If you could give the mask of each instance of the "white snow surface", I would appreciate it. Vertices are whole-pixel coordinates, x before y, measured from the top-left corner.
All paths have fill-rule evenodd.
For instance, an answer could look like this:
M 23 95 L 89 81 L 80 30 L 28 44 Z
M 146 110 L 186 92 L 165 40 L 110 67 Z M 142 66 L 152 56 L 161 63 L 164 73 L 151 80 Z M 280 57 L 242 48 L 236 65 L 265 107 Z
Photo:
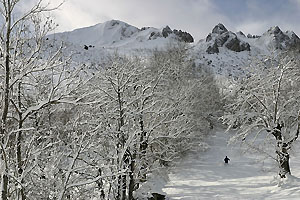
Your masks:
M 267 200 L 300 199 L 300 179 L 296 177 L 300 177 L 300 151 L 291 153 L 291 167 L 292 175 L 285 179 L 280 180 L 277 175 L 277 164 L 271 159 L 267 159 L 264 155 L 256 153 L 243 153 L 245 149 L 243 149 L 239 146 L 228 146 L 227 142 L 230 136 L 219 129 L 210 139 L 211 148 L 207 152 L 190 155 L 182 160 L 178 166 L 173 169 L 169 176 L 169 180 L 162 190 L 167 196 L 171 200 L 179 199 L 184 200 L 203 200 L 207 199 L 214 200 L 233 200 L 237 199 L 248 200 Z M 229 164 L 225 165 L 223 160 L 226 155 L 231 159 Z
M 131 50 L 144 49 L 152 49 L 159 48 L 175 40 L 177 40 L 171 35 L 165 38 L 160 34 L 160 37 L 151 37 L 151 34 L 159 33 L 163 30 L 151 27 L 145 27 L 141 29 L 118 20 L 111 20 L 106 22 L 97 24 L 93 26 L 76 29 L 72 31 L 65 32 L 53 34 L 48 36 L 50 39 L 54 39 L 58 41 L 63 41 L 63 42 L 82 47 L 85 45 L 90 46 L 93 48 L 100 49 L 106 48 L 105 49 Z

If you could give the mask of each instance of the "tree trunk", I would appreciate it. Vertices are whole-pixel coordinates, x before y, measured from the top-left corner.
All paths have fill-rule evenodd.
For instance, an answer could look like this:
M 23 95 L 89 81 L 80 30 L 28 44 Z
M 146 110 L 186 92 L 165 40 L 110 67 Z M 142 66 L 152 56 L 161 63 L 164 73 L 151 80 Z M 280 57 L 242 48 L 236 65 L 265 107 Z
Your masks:
M 4 96 L 2 111 L 1 122 L 1 131 L 2 143 L 4 142 L 4 138 L 6 133 L 6 124 L 8 112 L 9 105 L 10 81 L 10 44 L 11 24 L 11 4 L 10 0 L 8 0 L 6 6 L 6 28 L 5 49 L 5 81 L 4 92 L 3 96 Z M 8 169 L 7 163 L 6 163 L 5 168 L 2 173 L 1 192 L 1 198 L 2 200 L 6 200 L 8 199 L 7 194 L 8 196 L 8 177 L 7 172 L 8 174 Z M 4 152 L 2 152 L 2 162 L 6 162 L 4 160 L 6 160 L 5 156 L 6 156 Z M 2 151 L 6 151 L 3 148 Z
M 1 199 L 3 200 L 7 200 L 8 198 L 8 193 L 7 195 L 8 191 L 8 177 L 6 173 L 7 173 L 7 170 L 5 170 L 2 175 L 1 190 L 2 190 L 1 193 Z
M 118 127 L 117 132 L 118 130 L 118 138 L 120 141 L 118 145 L 116 145 L 122 148 L 125 148 L 125 145 L 126 141 L 124 133 L 122 132 L 122 128 L 124 125 L 124 113 L 123 108 L 122 93 L 120 88 L 118 87 L 117 91 L 118 101 L 119 110 L 117 111 L 119 112 Z M 127 200 L 126 199 L 127 180 L 127 176 L 126 174 L 124 175 L 120 175 L 118 179 L 118 186 L 120 190 L 118 190 L 118 195 L 117 199 Z M 124 155 L 124 158 L 121 158 L 121 165 L 123 168 L 124 170 L 127 166 L 126 159 L 127 156 L 126 151 Z M 121 199 L 120 197 L 121 195 Z
M 280 166 L 281 170 L 279 174 L 281 178 L 286 178 L 285 174 L 286 175 L 287 174 L 291 174 L 289 163 L 289 155 L 287 155 L 282 158 L 280 158 Z
M 22 142 L 22 131 L 18 131 L 16 139 L 16 156 L 17 160 L 18 176 L 21 177 L 23 172 L 22 154 L 21 144 Z M 18 99 L 19 117 L 19 127 L 17 128 L 22 129 L 23 127 L 23 119 L 21 109 L 22 104 L 21 99 L 21 83 L 19 83 L 18 86 Z M 20 192 L 21 200 L 25 200 L 26 199 L 23 186 L 21 185 L 21 187 L 19 191 Z M 22 179 L 20 180 L 21 184 L 24 182 L 24 180 Z
M 294 141 L 290 141 L 289 143 L 284 143 L 283 141 L 282 132 L 281 133 L 282 127 L 285 125 L 277 123 L 277 127 L 275 127 L 272 133 L 275 138 L 277 142 L 276 152 L 277 154 L 277 160 L 279 167 L 279 176 L 282 178 L 286 178 L 286 174 L 291 174 L 289 163 L 289 155 L 288 151 L 290 142 L 291 143 Z M 298 136 L 294 139 L 296 140 Z
M 131 159 L 130 167 L 129 178 L 129 185 L 128 198 L 129 200 L 133 200 L 133 194 L 135 183 L 134 178 L 134 174 L 135 158 L 133 158 L 137 156 L 133 156 Z
M 122 175 L 122 184 L 121 188 L 122 192 L 122 198 L 120 199 L 125 200 L 126 200 L 126 196 L 127 182 L 127 175 Z
M 127 170 L 129 166 L 130 168 L 130 161 L 132 156 L 131 155 L 130 151 L 127 149 L 125 152 L 123 159 L 122 158 L 123 169 L 126 170 Z M 127 176 L 129 175 L 125 174 L 123 175 L 122 176 L 122 187 L 121 185 L 122 191 L 122 200 L 126 200 L 127 194 Z M 124 146 L 123 147 L 124 149 Z
M 140 152 L 140 160 L 142 163 L 140 170 L 140 171 L 144 171 L 146 168 L 147 167 L 145 163 L 143 163 L 144 158 L 145 160 L 146 155 L 146 151 L 148 147 L 147 134 L 147 133 L 144 129 L 144 123 L 142 115 L 140 117 L 140 128 L 141 132 L 140 141 L 140 148 L 139 146 Z M 142 174 L 141 175 L 140 180 L 141 182 L 145 182 L 146 180 L 146 174 L 144 173 Z
M 23 172 L 22 162 L 21 151 L 21 136 L 22 132 L 20 130 L 17 134 L 17 162 L 18 172 L 18 176 L 21 177 Z M 19 188 L 20 195 L 22 200 L 25 200 L 26 199 L 23 186 L 21 185 L 20 190 Z M 21 184 L 24 182 L 24 180 L 22 179 L 20 180 Z
M 278 156 L 277 155 L 277 159 L 279 166 L 279 176 L 282 178 L 286 178 L 286 174 L 291 174 L 289 162 L 289 154 L 287 150 L 288 145 L 285 143 L 284 142 L 279 152 L 278 149 L 276 152 Z

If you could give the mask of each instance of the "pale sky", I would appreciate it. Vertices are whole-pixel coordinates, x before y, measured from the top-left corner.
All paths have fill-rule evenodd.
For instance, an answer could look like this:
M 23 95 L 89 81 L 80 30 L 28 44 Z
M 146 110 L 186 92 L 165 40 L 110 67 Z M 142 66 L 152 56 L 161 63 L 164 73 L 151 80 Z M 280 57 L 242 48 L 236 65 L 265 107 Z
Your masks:
M 68 31 L 78 28 L 95 25 L 113 19 L 121 20 L 139 28 L 146 26 L 150 26 L 160 28 L 168 25 L 173 29 L 180 29 L 191 33 L 196 40 L 205 38 L 215 25 L 222 22 L 229 30 L 236 31 L 240 30 L 247 34 L 261 34 L 266 31 L 272 26 L 278 25 L 283 31 L 288 30 L 292 30 L 300 37 L 300 0 L 66 0 L 65 4 L 53 14 L 56 21 L 59 25 L 57 32 Z M 53 5 L 62 0 L 48 0 Z

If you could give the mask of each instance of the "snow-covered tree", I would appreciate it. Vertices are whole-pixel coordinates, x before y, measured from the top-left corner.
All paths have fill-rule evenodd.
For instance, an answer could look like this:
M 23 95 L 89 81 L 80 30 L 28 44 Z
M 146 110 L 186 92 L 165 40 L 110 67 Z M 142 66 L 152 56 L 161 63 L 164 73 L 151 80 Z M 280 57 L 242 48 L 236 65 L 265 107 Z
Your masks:
M 87 87 L 83 89 L 90 93 L 84 97 L 85 110 L 90 110 L 88 120 L 89 126 L 88 131 L 92 128 L 103 141 L 101 145 L 103 148 L 99 154 L 103 159 L 103 164 L 110 166 L 107 170 L 103 170 L 103 173 L 106 177 L 104 181 L 106 185 L 105 193 L 109 198 L 122 199 L 128 198 L 132 199 L 133 193 L 138 183 L 138 169 L 140 164 L 136 161 L 141 158 L 138 154 L 146 139 L 143 130 L 143 120 L 147 112 L 151 109 L 151 105 L 147 107 L 149 101 L 151 101 L 152 84 L 147 77 L 147 71 L 142 62 L 137 59 L 131 59 L 119 56 L 113 56 L 110 62 L 99 68 L 99 72 L 88 82 Z
M 230 96 L 231 103 L 227 106 L 227 112 L 224 118 L 224 122 L 229 125 L 229 129 L 233 127 L 237 128 L 237 133 L 232 139 L 247 143 L 251 142 L 256 149 L 260 148 L 253 142 L 262 135 L 265 135 L 265 138 L 273 138 L 272 142 L 275 148 L 277 157 L 273 159 L 277 161 L 280 170 L 279 174 L 282 178 L 291 173 L 289 162 L 290 157 L 289 152 L 293 146 L 292 144 L 298 139 L 300 124 L 300 112 L 299 108 L 300 104 L 299 87 L 300 69 L 298 59 L 290 55 L 286 54 L 268 58 L 263 61 L 256 62 L 249 68 L 249 72 L 246 77 L 242 79 Z M 260 151 L 264 152 L 264 148 Z
M 41 13 L 53 10 L 40 0 L 28 10 L 22 13 L 19 8 L 24 2 L 17 0 L 8 0 L 6 1 L 0 1 L 1 21 L 2 22 L 0 35 L 1 41 L 0 51 L 1 55 L 0 62 L 1 66 L 0 70 L 1 82 L 1 124 L 0 128 L 1 148 L 1 199 L 28 199 L 27 195 L 34 196 L 29 189 L 37 182 L 34 178 L 35 169 L 38 164 L 37 159 L 42 151 L 52 146 L 56 141 L 50 140 L 51 134 L 42 130 L 41 120 L 41 114 L 47 114 L 46 109 L 53 105 L 63 102 L 71 102 L 74 98 L 73 93 L 80 84 L 79 71 L 73 68 L 70 64 L 68 59 L 61 58 L 61 48 L 53 50 L 47 45 L 47 41 L 45 37 L 55 26 L 50 19 Z
M 176 134 L 169 138 L 177 138 L 177 142 L 172 141 L 171 144 L 174 144 L 173 148 L 179 148 L 174 151 L 183 152 L 192 149 L 197 145 L 193 145 L 193 142 L 199 143 L 205 134 L 209 132 L 210 122 L 210 117 L 221 108 L 221 104 L 219 90 L 215 82 L 213 74 L 203 66 L 196 66 L 194 60 L 189 55 L 189 47 L 185 44 L 180 43 L 170 47 L 166 51 L 160 52 L 156 52 L 153 57 L 152 70 L 157 71 L 161 80 L 157 87 L 158 87 L 157 93 L 170 108 L 168 115 L 169 115 L 168 123 L 169 134 Z
M 107 197 L 118 199 L 133 198 L 133 193 L 141 184 L 147 180 L 147 175 L 162 166 L 168 165 L 182 153 L 197 147 L 202 138 L 209 129 L 208 116 L 215 110 L 219 98 L 212 98 L 212 96 L 217 97 L 218 91 L 211 73 L 198 69 L 189 58 L 186 46 L 175 46 L 166 51 L 158 51 L 149 59 L 143 60 L 136 58 L 128 58 L 120 56 L 113 56 L 107 64 L 99 67 L 99 71 L 90 80 L 84 90 L 87 95 L 83 98 L 86 105 L 85 110 L 89 110 L 88 122 L 91 127 L 84 130 L 89 130 L 92 126 L 105 145 L 105 150 L 98 153 L 104 158 L 106 165 L 110 165 L 110 170 L 103 170 L 105 186 L 104 190 Z M 206 105 L 207 101 L 211 104 Z

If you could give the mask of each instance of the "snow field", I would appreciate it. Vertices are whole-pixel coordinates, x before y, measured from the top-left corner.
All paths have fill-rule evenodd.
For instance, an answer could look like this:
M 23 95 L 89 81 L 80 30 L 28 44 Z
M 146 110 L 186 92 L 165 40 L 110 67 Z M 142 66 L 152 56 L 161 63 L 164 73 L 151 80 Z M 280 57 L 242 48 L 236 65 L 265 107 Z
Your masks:
M 257 153 L 243 153 L 244 149 L 239 146 L 228 146 L 227 142 L 230 136 L 220 129 L 211 138 L 211 148 L 207 152 L 191 155 L 185 158 L 169 175 L 169 182 L 164 186 L 163 190 L 167 195 L 170 200 L 180 199 L 183 200 L 201 200 L 205 199 L 216 200 L 233 200 L 237 199 L 246 200 L 272 199 L 272 200 L 295 199 L 300 199 L 300 179 L 295 177 L 300 177 L 300 151 L 291 153 L 291 168 L 293 176 L 289 177 L 284 180 L 277 179 L 277 167 L 275 161 L 271 159 L 265 159 L 264 155 Z M 223 160 L 226 155 L 231 159 L 229 165 L 225 165 Z

